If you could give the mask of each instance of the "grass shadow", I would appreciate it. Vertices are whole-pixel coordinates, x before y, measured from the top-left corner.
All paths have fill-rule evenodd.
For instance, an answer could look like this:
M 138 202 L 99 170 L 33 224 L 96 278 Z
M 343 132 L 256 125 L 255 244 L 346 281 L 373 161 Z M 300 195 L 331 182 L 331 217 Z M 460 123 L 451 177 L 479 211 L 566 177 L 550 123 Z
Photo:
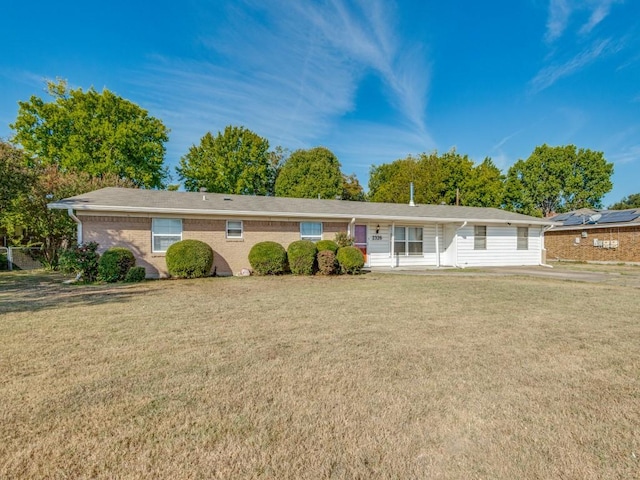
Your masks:
M 109 303 L 120 303 L 144 295 L 148 290 L 146 283 L 132 284 L 98 284 L 94 285 L 72 284 L 63 284 L 64 280 L 70 278 L 54 272 L 45 272 L 41 271 L 0 272 L 0 315 L 5 313 L 37 311 L 82 305 L 99 305 Z

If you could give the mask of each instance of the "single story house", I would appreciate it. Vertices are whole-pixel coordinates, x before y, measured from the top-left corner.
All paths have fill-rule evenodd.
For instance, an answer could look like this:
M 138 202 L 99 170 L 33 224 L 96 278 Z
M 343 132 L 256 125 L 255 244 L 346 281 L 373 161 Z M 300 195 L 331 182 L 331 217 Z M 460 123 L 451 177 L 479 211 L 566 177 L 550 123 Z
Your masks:
M 572 212 L 564 213 L 548 219 L 559 224 L 546 234 L 545 239 L 548 259 L 591 262 L 617 262 L 640 263 L 640 209 L 614 210 L 603 210 L 581 209 Z
M 48 208 L 65 210 L 78 223 L 78 243 L 96 241 L 102 251 L 113 246 L 124 246 L 134 251 L 138 264 L 146 268 L 148 277 L 166 277 L 165 252 L 172 243 L 184 239 L 197 239 L 207 243 L 214 249 L 214 267 L 217 275 L 231 275 L 249 266 L 248 255 L 253 244 L 267 240 L 276 241 L 286 248 L 291 242 L 301 239 L 334 239 L 336 232 L 346 232 L 355 239 L 355 245 L 365 253 L 366 267 L 456 267 L 538 265 L 544 262 L 544 231 L 553 224 L 548 220 L 505 211 L 498 209 L 440 205 L 416 205 L 270 197 L 113 188 L 105 188 L 51 203 Z

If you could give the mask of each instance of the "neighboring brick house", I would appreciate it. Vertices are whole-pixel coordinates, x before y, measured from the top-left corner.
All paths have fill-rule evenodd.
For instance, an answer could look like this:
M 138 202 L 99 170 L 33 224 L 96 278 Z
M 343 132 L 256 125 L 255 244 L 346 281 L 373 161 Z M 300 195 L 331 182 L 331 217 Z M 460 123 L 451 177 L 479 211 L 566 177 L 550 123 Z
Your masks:
M 97 241 L 101 251 L 113 246 L 124 246 L 133 251 L 139 265 L 144 266 L 148 277 L 166 277 L 165 253 L 169 245 L 183 239 L 197 239 L 207 243 L 214 249 L 214 266 L 216 274 L 229 275 L 249 266 L 248 255 L 252 246 L 261 241 L 276 241 L 286 248 L 291 242 L 301 239 L 317 240 L 334 238 L 337 232 L 345 232 L 354 237 L 356 246 L 364 252 L 367 267 L 442 266 L 490 266 L 537 265 L 543 262 L 543 231 L 554 223 L 547 220 L 496 209 L 439 205 L 416 205 L 250 196 L 112 188 L 106 188 L 51 203 L 48 208 L 65 209 L 78 225 L 78 242 Z
M 583 209 L 555 216 L 548 220 L 562 223 L 545 233 L 545 245 L 548 260 L 559 260 L 593 262 L 615 262 L 640 263 L 640 209 L 616 210 L 598 210 Z

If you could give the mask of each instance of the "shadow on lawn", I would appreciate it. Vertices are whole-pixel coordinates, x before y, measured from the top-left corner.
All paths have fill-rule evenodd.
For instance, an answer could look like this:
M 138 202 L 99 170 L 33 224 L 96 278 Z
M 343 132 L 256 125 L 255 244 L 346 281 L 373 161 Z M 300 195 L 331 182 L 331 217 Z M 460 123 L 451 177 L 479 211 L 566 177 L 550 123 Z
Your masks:
M 15 312 L 35 311 L 81 305 L 99 305 L 109 303 L 119 303 L 128 301 L 148 292 L 144 284 L 67 285 L 62 283 L 66 278 L 58 273 L 41 272 L 0 272 L 0 314 Z

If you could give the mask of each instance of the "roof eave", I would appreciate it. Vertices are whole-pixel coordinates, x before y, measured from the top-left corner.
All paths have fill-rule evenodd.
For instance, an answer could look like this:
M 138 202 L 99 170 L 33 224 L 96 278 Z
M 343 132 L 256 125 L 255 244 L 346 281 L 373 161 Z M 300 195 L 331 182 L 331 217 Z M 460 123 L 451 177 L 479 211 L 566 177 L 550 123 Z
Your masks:
M 280 212 L 258 211 L 198 209 L 141 207 L 94 205 L 88 205 L 83 203 L 69 202 L 61 203 L 55 202 L 48 204 L 48 209 L 58 209 L 67 210 L 71 208 L 77 211 L 85 211 L 127 213 L 172 214 L 203 215 L 211 215 L 241 217 L 251 216 L 264 217 L 293 218 L 324 218 L 346 220 L 351 220 L 355 218 L 360 220 L 383 221 L 404 221 L 408 222 L 425 221 L 432 223 L 460 223 L 464 222 L 473 223 L 495 223 L 517 225 L 555 225 L 549 221 L 526 219 L 499 219 L 477 218 L 436 217 L 418 216 L 388 215 L 363 215 L 340 213 L 296 212 Z

